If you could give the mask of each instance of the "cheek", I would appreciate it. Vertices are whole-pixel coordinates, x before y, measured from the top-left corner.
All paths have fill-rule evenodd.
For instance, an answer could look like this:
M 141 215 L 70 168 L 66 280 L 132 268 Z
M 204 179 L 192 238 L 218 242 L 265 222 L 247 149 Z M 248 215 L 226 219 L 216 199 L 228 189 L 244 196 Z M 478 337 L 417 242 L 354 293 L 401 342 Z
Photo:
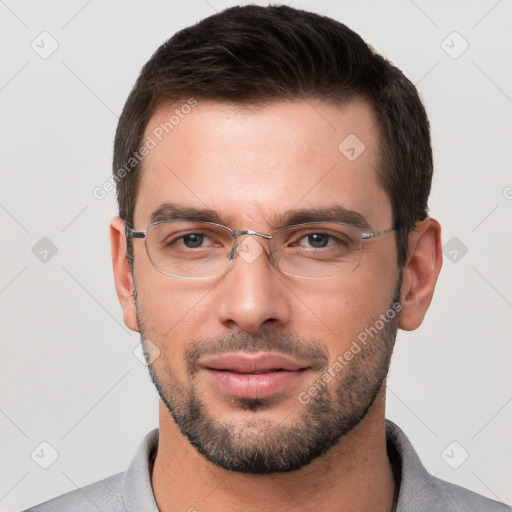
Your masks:
M 139 312 L 139 318 L 143 324 L 145 336 L 157 345 L 162 353 L 169 352 L 173 353 L 173 358 L 185 352 L 187 343 L 196 336 L 201 326 L 205 321 L 205 312 L 204 304 L 208 299 L 209 293 L 214 284 L 207 285 L 170 277 L 156 271 L 151 264 L 140 262 L 135 268 L 135 277 L 137 289 L 137 301 Z
M 378 318 L 380 314 L 385 312 L 389 304 L 388 297 L 391 297 L 391 292 L 384 297 L 362 288 L 360 283 L 352 288 L 347 282 L 342 286 L 325 286 L 320 290 L 297 291 L 296 294 L 307 307 L 298 306 L 295 313 L 296 322 L 295 331 L 308 335 L 323 338 L 333 355 L 343 352 L 360 332 L 373 323 L 373 318 Z
M 378 318 L 388 310 L 392 303 L 399 272 L 394 263 L 393 254 L 389 258 L 385 256 L 372 263 L 374 268 L 369 269 L 370 263 L 366 263 L 365 268 L 358 268 L 352 273 L 339 278 L 311 284 L 307 287 L 294 286 L 294 293 L 306 307 L 297 307 L 295 316 L 296 320 L 295 331 L 323 337 L 329 348 L 332 357 L 344 352 L 361 332 L 373 325 Z

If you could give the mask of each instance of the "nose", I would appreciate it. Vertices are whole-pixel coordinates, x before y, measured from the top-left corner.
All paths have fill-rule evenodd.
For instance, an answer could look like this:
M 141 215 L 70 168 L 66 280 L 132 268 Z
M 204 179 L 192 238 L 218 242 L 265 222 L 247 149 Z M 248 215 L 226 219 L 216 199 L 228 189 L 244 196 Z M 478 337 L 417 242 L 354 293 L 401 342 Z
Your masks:
M 272 265 L 267 254 L 267 241 L 255 237 L 249 236 L 239 240 L 234 261 L 229 271 L 223 278 L 218 287 L 218 305 L 217 316 L 220 323 L 231 329 L 239 329 L 255 335 L 264 326 L 280 326 L 290 322 L 290 305 L 286 287 L 283 281 L 283 276 Z

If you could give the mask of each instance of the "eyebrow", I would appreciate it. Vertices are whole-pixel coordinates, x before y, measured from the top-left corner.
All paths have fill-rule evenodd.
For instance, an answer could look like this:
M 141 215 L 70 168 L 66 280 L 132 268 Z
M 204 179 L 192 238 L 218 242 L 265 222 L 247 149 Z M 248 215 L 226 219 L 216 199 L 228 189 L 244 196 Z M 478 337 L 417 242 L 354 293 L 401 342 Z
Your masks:
M 208 209 L 204 209 L 182 206 L 175 203 L 166 202 L 161 204 L 157 209 L 153 211 L 150 217 L 150 223 L 162 222 L 179 219 L 191 221 L 210 222 L 222 224 L 222 219 L 216 211 Z
M 346 208 L 340 205 L 332 205 L 332 206 L 320 208 L 310 208 L 286 210 L 278 213 L 273 217 L 272 227 L 275 228 L 313 222 L 332 222 L 343 223 L 355 226 L 362 231 L 371 231 L 371 226 L 367 219 L 360 213 Z M 214 210 L 205 208 L 203 209 L 183 206 L 175 203 L 166 202 L 160 205 L 150 216 L 150 223 L 164 222 L 179 219 L 191 221 L 206 222 L 211 222 L 219 224 L 227 225 L 231 224 L 232 218 L 223 218 L 219 213 Z
M 277 226 L 283 226 L 315 222 L 332 222 L 349 224 L 358 228 L 362 231 L 369 231 L 371 227 L 369 222 L 362 214 L 339 205 L 333 205 L 328 207 L 320 208 L 289 210 L 279 213 L 276 218 Z

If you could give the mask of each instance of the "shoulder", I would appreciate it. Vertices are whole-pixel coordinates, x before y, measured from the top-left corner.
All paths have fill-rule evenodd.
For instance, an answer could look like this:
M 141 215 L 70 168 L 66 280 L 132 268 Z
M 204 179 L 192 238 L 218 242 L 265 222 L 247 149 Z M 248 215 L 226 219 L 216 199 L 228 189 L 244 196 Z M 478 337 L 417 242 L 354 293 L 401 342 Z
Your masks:
M 119 473 L 97 482 L 91 484 L 84 487 L 67 493 L 28 509 L 23 512 L 98 512 L 98 510 L 113 512 L 124 512 L 122 496 L 122 491 L 123 473 Z
M 140 444 L 127 470 L 81 488 L 72 491 L 31 508 L 23 512 L 123 512 L 130 511 L 138 512 L 142 510 L 158 512 L 152 491 L 151 478 L 151 469 L 157 451 L 159 436 L 159 429 L 154 429 L 146 435 Z
M 467 489 L 440 479 L 432 476 L 425 490 L 425 497 L 427 502 L 438 508 L 431 508 L 432 512 L 438 511 L 463 512 L 512 512 L 512 508 L 504 503 L 492 500 Z
M 505 504 L 487 498 L 469 490 L 440 479 L 432 475 L 426 470 L 409 440 L 402 430 L 395 424 L 386 419 L 386 431 L 388 455 L 397 473 L 397 478 L 399 485 L 397 512 L 512 512 L 512 508 Z

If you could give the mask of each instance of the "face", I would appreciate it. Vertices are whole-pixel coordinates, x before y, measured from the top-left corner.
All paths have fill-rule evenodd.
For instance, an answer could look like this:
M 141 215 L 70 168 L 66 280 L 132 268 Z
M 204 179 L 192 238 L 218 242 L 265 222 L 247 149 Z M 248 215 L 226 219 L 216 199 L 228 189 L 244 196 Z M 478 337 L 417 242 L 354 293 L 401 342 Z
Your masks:
M 306 279 L 285 275 L 272 264 L 267 241 L 260 237 L 245 237 L 255 257 L 245 259 L 238 254 L 228 272 L 209 279 L 184 279 L 161 274 L 151 263 L 142 240 L 134 240 L 134 279 L 137 325 L 149 354 L 156 351 L 160 356 L 149 360 L 152 379 L 181 433 L 210 461 L 229 470 L 251 473 L 269 473 L 296 470 L 325 452 L 364 418 L 385 379 L 394 342 L 400 289 L 395 236 L 394 232 L 365 241 L 361 262 L 351 273 L 328 279 Z M 214 102 L 199 102 L 147 155 L 139 185 L 134 221 L 135 230 L 147 229 L 153 213 L 167 202 L 179 208 L 214 211 L 217 221 L 236 230 L 253 230 L 266 235 L 283 226 L 283 211 L 292 214 L 300 209 L 306 219 L 320 210 L 344 209 L 345 216 L 362 218 L 372 232 L 392 227 L 392 207 L 379 179 L 378 134 L 376 119 L 366 101 L 355 100 L 342 107 L 319 102 L 284 102 L 262 107 L 231 106 Z M 176 106 L 159 110 L 147 126 L 146 137 L 174 114 Z

